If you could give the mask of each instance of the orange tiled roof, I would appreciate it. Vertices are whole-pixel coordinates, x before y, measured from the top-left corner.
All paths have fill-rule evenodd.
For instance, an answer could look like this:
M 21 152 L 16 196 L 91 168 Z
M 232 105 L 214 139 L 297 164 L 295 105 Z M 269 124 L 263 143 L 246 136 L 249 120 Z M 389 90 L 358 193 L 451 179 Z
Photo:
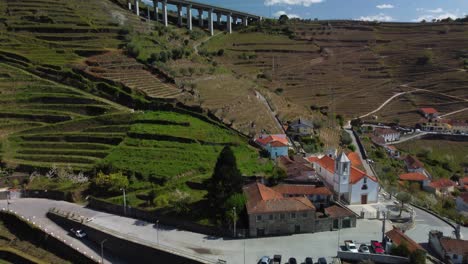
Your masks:
M 353 184 L 361 180 L 362 178 L 367 177 L 374 181 L 375 182 L 377 182 L 377 179 L 368 175 L 364 172 L 351 165 L 350 179 L 350 183 Z M 335 173 L 335 160 L 328 156 L 325 156 L 315 162 L 317 163 L 323 168 L 327 170 L 332 173 Z
M 452 181 L 448 179 L 443 178 L 438 180 L 430 182 L 430 186 L 436 189 L 445 188 L 455 186 L 455 183 Z
M 276 135 L 270 135 L 266 137 L 261 138 L 257 138 L 256 141 L 257 142 L 262 145 L 266 145 L 269 144 L 275 147 L 280 147 L 289 145 L 288 144 L 288 140 L 285 134 L 278 134 Z
M 399 179 L 401 180 L 408 181 L 422 181 L 427 180 L 427 176 L 421 173 L 406 173 L 404 174 L 399 175 Z
M 314 185 L 307 185 L 285 184 L 279 184 L 279 185 L 272 187 L 272 189 L 279 193 L 283 194 L 300 195 L 332 195 L 332 192 L 326 187 L 317 187 Z
M 440 240 L 441 245 L 445 252 L 450 253 L 454 253 L 461 256 L 464 256 L 468 254 L 468 240 L 455 239 L 446 237 L 442 237 Z
M 351 152 L 347 154 L 347 156 L 351 162 L 352 165 L 358 167 L 358 166 L 362 166 L 362 162 L 360 157 L 358 153 L 356 152 Z
M 423 113 L 428 114 L 433 114 L 439 112 L 434 108 L 422 108 L 420 109 Z
M 314 205 L 310 201 L 310 200 L 304 197 L 289 197 L 285 198 L 283 195 L 264 185 L 259 183 L 253 183 L 244 187 L 243 190 L 247 197 L 247 202 L 246 206 L 248 214 L 255 213 L 285 212 L 304 211 L 315 210 Z
M 461 180 L 461 181 L 464 185 L 468 185 L 468 175 L 467 177 L 463 177 Z
M 306 158 L 305 159 L 311 163 L 315 162 L 319 160 L 319 158 L 315 156 L 311 156 Z
M 387 231 L 386 236 L 390 238 L 393 242 L 397 246 L 404 242 L 405 242 L 410 252 L 412 252 L 419 249 L 425 251 L 421 245 L 420 245 L 416 242 L 403 233 L 400 229 L 394 227 L 393 230 Z
M 324 209 L 327 215 L 328 215 L 333 218 L 337 218 L 350 216 L 354 216 L 354 214 L 350 211 L 339 206 L 335 205 L 334 205 Z

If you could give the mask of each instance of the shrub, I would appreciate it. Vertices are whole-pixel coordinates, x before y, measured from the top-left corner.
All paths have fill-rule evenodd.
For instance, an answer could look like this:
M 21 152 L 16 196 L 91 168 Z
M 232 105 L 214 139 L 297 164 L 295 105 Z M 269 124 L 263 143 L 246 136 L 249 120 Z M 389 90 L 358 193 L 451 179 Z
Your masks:
M 217 56 L 223 56 L 224 54 L 224 49 L 219 49 L 217 53 Z

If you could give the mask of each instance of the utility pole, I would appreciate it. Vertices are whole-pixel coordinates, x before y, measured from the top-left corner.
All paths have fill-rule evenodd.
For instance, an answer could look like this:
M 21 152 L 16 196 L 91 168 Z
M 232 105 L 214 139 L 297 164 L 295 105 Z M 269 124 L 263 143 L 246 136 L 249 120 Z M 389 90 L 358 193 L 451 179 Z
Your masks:
M 236 217 L 237 219 L 236 212 L 236 207 L 233 207 L 233 217 L 234 215 L 233 224 L 233 236 L 236 237 Z
M 386 217 L 387 216 L 386 212 L 383 211 L 382 214 L 383 212 L 383 218 L 382 233 L 382 242 L 384 241 L 385 237 L 385 233 Z
M 157 235 L 157 243 L 159 246 L 159 220 L 157 220 L 156 223 L 156 227 L 157 231 L 156 229 L 157 233 L 156 232 Z
M 126 206 L 127 208 L 126 203 L 126 195 L 125 188 L 121 188 L 121 189 L 123 192 L 123 199 L 124 211 L 124 215 L 126 215 Z

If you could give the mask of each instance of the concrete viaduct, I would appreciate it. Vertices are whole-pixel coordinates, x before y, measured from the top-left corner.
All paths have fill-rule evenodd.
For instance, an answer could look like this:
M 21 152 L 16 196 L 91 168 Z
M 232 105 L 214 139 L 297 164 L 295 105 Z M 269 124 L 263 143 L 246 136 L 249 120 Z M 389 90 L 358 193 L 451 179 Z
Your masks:
M 232 25 L 237 23 L 239 18 L 242 22 L 242 25 L 247 26 L 249 22 L 258 21 L 262 20 L 262 17 L 243 12 L 233 10 L 196 2 L 183 0 L 153 0 L 153 8 L 154 20 L 162 22 L 166 27 L 168 24 L 168 4 L 176 6 L 177 10 L 178 25 L 182 27 L 183 21 L 183 8 L 186 8 L 186 25 L 189 30 L 192 30 L 192 10 L 194 9 L 198 11 L 198 23 L 200 27 L 204 28 L 204 12 L 207 12 L 208 28 L 212 36 L 214 33 L 214 14 L 216 14 L 216 23 L 218 27 L 222 27 L 222 16 L 226 16 L 226 30 L 228 33 L 232 33 Z M 140 0 L 134 0 L 133 5 L 134 12 L 139 16 L 140 12 L 139 4 Z M 159 3 L 161 3 L 162 11 L 162 17 L 160 21 L 159 13 Z M 151 19 L 150 14 L 151 14 L 150 9 L 148 6 L 147 15 L 148 19 Z M 129 0 L 128 5 L 129 10 L 132 10 L 132 4 Z

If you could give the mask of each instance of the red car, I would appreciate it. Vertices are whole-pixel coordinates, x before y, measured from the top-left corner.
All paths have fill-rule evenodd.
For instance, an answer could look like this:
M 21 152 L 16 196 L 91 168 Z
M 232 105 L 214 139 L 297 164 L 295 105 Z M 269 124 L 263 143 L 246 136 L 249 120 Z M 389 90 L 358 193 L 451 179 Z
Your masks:
M 385 252 L 381 243 L 375 240 L 372 240 L 371 242 L 371 246 L 373 250 L 376 254 L 384 254 Z

